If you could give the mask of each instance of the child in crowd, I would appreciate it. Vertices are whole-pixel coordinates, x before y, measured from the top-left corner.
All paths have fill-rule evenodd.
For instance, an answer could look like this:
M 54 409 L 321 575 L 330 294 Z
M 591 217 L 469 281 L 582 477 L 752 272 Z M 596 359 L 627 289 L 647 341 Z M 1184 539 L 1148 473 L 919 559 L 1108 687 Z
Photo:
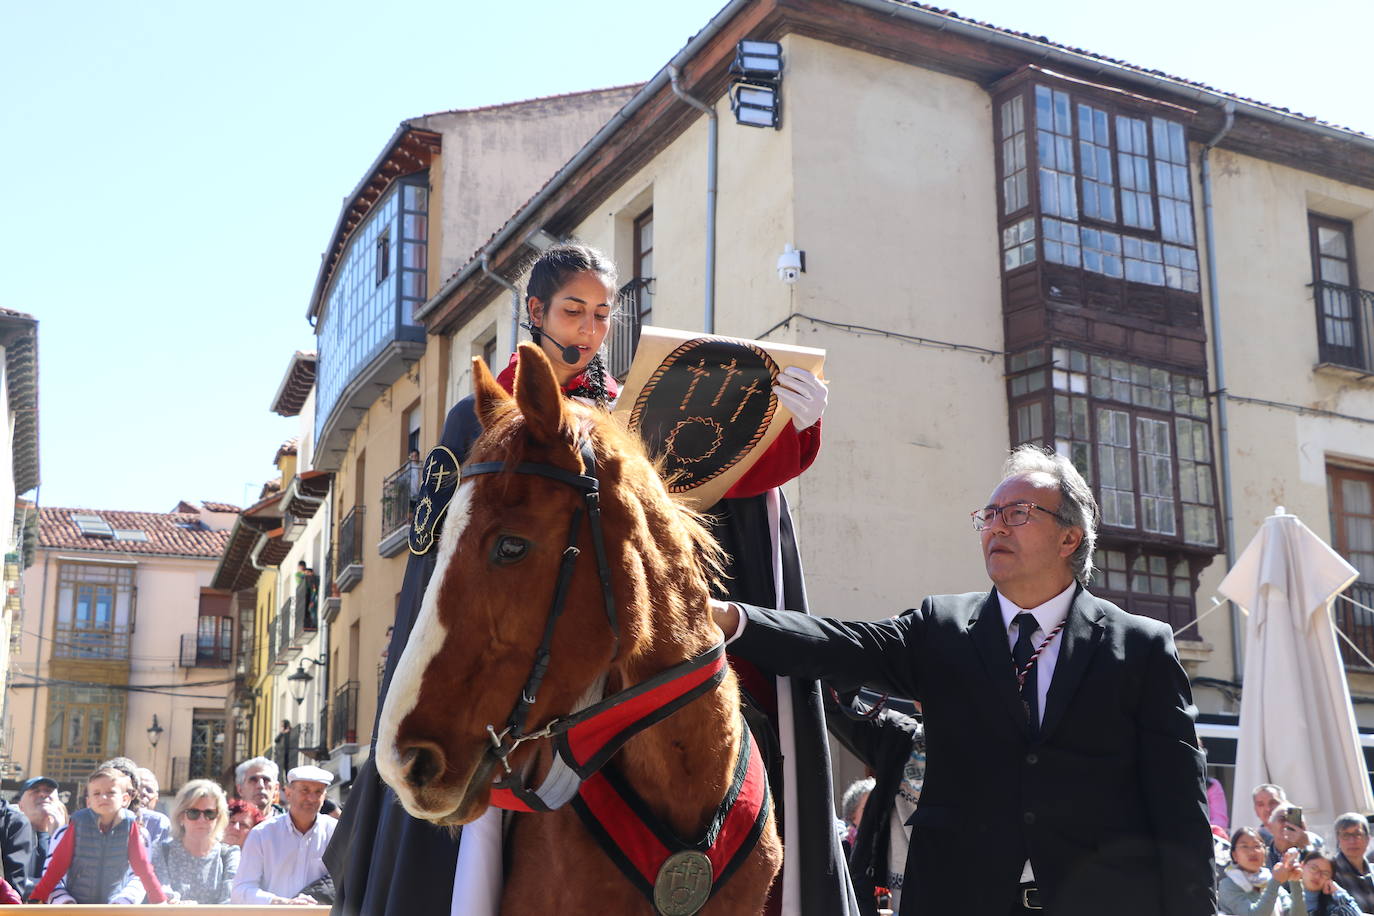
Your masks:
M 105 766 L 96 770 L 87 781 L 87 807 L 74 813 L 67 825 L 54 834 L 43 876 L 30 896 L 31 902 L 98 904 L 120 903 L 135 904 L 144 902 L 162 903 L 167 901 L 150 865 L 145 837 L 137 825 L 137 816 L 127 809 L 134 788 L 128 775 L 116 768 Z

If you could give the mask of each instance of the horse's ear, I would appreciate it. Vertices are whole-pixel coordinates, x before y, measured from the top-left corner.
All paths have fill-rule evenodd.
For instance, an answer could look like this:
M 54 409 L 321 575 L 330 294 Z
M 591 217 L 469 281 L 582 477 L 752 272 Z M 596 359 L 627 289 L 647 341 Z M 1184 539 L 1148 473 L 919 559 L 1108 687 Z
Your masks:
M 483 359 L 479 357 L 472 357 L 472 363 L 475 410 L 479 421 L 484 429 L 489 429 L 502 408 L 510 402 L 510 396 L 491 374 Z
M 547 358 L 539 346 L 527 342 L 520 344 L 515 383 L 515 397 L 520 411 L 526 420 L 526 427 L 536 440 L 551 443 L 567 438 L 566 409 L 561 389 Z

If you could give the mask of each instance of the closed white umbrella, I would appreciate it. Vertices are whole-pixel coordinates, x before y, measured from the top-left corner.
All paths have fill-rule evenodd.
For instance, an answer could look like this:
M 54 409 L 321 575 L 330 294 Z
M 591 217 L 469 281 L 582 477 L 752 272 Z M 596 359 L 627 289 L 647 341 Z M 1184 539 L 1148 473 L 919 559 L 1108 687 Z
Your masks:
M 1374 803 L 1330 610 L 1331 599 L 1357 578 L 1357 571 L 1298 519 L 1280 507 L 1265 522 L 1219 587 L 1220 593 L 1248 611 L 1232 826 L 1255 822 L 1249 795 L 1254 786 L 1270 782 L 1282 786 L 1292 801 L 1304 807 L 1308 824 L 1328 826 L 1344 811 L 1374 812 Z

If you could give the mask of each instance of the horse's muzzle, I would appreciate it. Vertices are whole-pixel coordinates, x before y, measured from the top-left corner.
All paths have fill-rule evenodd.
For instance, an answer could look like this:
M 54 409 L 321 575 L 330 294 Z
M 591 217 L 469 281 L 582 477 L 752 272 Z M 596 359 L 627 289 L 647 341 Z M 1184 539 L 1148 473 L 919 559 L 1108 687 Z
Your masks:
M 412 816 L 441 825 L 461 825 L 474 820 L 486 810 L 490 799 L 489 791 L 492 778 L 493 758 L 485 754 L 481 755 L 465 781 L 453 778 L 456 774 L 450 769 L 447 755 L 437 742 L 425 740 L 412 740 L 396 748 L 397 768 L 388 767 L 389 772 L 383 774 L 405 808 Z

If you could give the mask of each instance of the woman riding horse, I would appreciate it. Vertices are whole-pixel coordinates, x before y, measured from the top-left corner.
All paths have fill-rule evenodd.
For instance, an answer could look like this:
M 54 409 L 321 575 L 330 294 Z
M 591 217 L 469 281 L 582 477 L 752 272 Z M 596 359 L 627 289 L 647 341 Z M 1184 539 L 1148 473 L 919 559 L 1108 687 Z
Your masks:
M 394 800 L 393 791 L 379 780 L 370 759 L 359 773 L 343 825 L 326 857 L 339 889 L 335 913 L 429 913 L 453 894 L 459 855 L 458 831 L 440 830 L 407 815 Z M 528 285 L 528 328 L 549 358 L 564 395 L 608 410 L 618 391 L 596 355 L 607 333 L 614 305 L 615 271 L 608 259 L 585 246 L 563 245 L 550 249 L 534 265 Z M 824 405 L 824 388 L 810 375 L 783 379 L 775 392 L 796 415 L 812 419 L 800 429 L 792 423 L 778 442 L 715 510 L 720 532 L 742 556 L 781 545 L 788 598 L 796 596 L 800 574 L 784 502 L 779 515 L 776 486 L 795 476 L 813 459 L 819 444 L 819 407 Z M 820 720 L 807 707 L 807 684 L 786 691 L 799 697 L 800 725 L 784 729 L 806 762 L 798 781 L 804 788 L 797 824 L 825 825 L 798 843 L 797 864 L 806 865 L 804 906 L 787 908 L 789 913 L 842 913 L 846 895 L 843 862 L 831 848 L 828 761 Z M 435 550 L 410 558 L 384 683 L 390 685 L 434 567 Z M 462 463 L 481 430 L 470 395 L 451 410 L 441 442 Z M 773 590 L 772 563 L 762 556 L 752 577 L 737 561 L 727 581 L 745 584 L 749 594 L 731 596 L 762 602 L 760 589 Z M 460 870 L 467 893 L 499 864 L 470 849 Z M 759 743 L 777 748 L 779 719 L 771 707 L 772 724 Z M 516 368 L 515 356 L 497 380 L 510 391 Z M 463 910 L 471 913 L 473 901 L 465 897 Z M 784 536 L 775 537 L 780 520 Z

